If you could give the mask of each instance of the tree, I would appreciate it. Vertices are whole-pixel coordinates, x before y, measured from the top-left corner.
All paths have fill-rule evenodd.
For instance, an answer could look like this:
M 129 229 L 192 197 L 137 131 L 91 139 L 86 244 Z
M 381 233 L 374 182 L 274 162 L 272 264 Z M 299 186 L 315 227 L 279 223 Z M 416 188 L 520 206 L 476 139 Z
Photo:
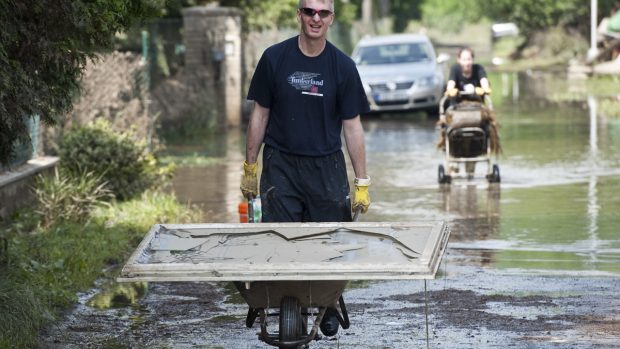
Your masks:
M 422 18 L 423 22 L 429 26 L 442 29 L 451 32 L 456 32 L 460 30 L 465 23 L 474 23 L 480 20 L 485 14 L 484 7 L 487 5 L 474 0 L 453 0 L 433 1 L 425 0 L 421 6 Z
M 408 27 L 409 21 L 414 20 L 421 20 L 421 6 L 424 0 L 392 0 L 391 13 L 394 18 L 394 32 L 402 32 Z
M 8 164 L 13 154 L 13 145 L 18 141 L 29 141 L 26 125 L 26 118 L 38 115 L 45 124 L 54 125 L 71 109 L 73 96 L 79 91 L 79 81 L 86 63 L 88 59 L 95 59 L 98 52 L 112 48 L 114 35 L 138 21 L 158 15 L 165 0 L 0 0 L 0 22 L 2 26 L 0 33 L 0 163 Z
M 527 0 L 491 0 L 484 5 L 485 15 L 493 20 L 502 21 L 508 21 L 516 23 L 519 28 L 521 33 L 525 40 L 522 46 L 527 46 L 534 33 L 551 27 L 558 26 L 566 28 L 572 28 L 577 30 L 586 37 L 589 35 L 590 23 L 590 2 L 581 0 L 559 0 L 549 1 Z M 598 0 L 599 12 L 598 10 L 599 19 L 608 14 L 611 7 L 616 0 Z

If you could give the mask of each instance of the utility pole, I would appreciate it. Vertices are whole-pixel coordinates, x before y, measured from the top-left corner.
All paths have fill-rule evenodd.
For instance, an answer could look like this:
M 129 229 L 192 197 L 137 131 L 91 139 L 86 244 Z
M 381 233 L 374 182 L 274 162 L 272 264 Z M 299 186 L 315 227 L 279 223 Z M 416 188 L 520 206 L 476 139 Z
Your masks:
M 364 26 L 364 28 L 370 28 L 371 24 L 372 16 L 372 0 L 363 0 L 362 5 L 362 22 Z
M 591 0 L 591 32 L 590 38 L 591 44 L 587 54 L 587 61 L 593 61 L 595 57 L 596 57 L 598 53 L 597 46 L 597 0 Z

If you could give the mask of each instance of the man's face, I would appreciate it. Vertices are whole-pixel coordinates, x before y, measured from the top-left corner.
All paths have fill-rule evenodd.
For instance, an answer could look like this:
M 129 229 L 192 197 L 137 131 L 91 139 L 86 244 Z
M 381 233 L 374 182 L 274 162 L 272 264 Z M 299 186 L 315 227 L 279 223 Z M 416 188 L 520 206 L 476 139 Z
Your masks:
M 311 0 L 307 0 L 302 3 L 302 9 L 299 9 L 297 13 L 298 19 L 301 24 L 301 31 L 306 37 L 314 39 L 325 38 L 328 30 L 332 23 L 333 23 L 334 17 L 329 1 Z
M 472 68 L 473 62 L 473 58 L 470 52 L 466 50 L 462 52 L 458 59 L 458 62 L 464 72 L 470 72 Z

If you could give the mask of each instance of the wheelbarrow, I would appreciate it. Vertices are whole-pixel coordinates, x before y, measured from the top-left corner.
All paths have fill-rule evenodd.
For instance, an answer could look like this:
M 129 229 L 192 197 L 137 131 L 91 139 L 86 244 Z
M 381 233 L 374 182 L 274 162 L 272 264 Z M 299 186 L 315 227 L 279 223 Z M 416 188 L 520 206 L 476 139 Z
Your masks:
M 348 314 L 342 295 L 348 281 L 341 280 L 324 281 L 272 281 L 256 282 L 249 284 L 238 282 L 234 283 L 241 295 L 249 306 L 248 314 L 246 320 L 246 327 L 251 328 L 258 317 L 260 320 L 260 331 L 258 335 L 259 339 L 270 345 L 282 348 L 298 348 L 302 347 L 317 337 L 319 326 L 328 309 L 335 309 L 337 304 L 340 311 L 336 310 L 338 322 L 343 329 L 348 329 L 350 325 Z M 269 316 L 279 316 L 278 333 L 271 334 L 268 330 L 268 320 Z M 308 316 L 313 316 L 314 320 L 308 333 Z M 279 312 L 270 312 L 270 309 L 276 308 L 279 304 Z
M 259 339 L 270 345 L 282 348 L 302 348 L 317 337 L 319 326 L 328 309 L 336 309 L 340 325 L 345 329 L 351 325 L 342 295 L 349 280 L 393 280 L 430 279 L 434 278 L 448 241 L 449 230 L 445 222 L 428 222 L 377 223 L 369 222 L 319 223 L 194 224 L 154 225 L 124 266 L 117 281 L 124 282 L 148 281 L 153 282 L 186 281 L 232 281 L 250 308 L 244 325 L 251 328 L 259 319 L 260 325 Z M 277 331 L 268 331 L 269 317 L 279 317 Z

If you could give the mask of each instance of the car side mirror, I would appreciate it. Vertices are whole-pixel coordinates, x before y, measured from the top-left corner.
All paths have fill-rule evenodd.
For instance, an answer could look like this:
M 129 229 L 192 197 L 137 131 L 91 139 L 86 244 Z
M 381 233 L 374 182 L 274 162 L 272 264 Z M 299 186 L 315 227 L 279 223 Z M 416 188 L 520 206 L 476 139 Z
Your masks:
M 450 59 L 450 56 L 447 54 L 443 53 L 439 54 L 439 55 L 436 60 L 438 64 L 442 64 L 446 62 Z

